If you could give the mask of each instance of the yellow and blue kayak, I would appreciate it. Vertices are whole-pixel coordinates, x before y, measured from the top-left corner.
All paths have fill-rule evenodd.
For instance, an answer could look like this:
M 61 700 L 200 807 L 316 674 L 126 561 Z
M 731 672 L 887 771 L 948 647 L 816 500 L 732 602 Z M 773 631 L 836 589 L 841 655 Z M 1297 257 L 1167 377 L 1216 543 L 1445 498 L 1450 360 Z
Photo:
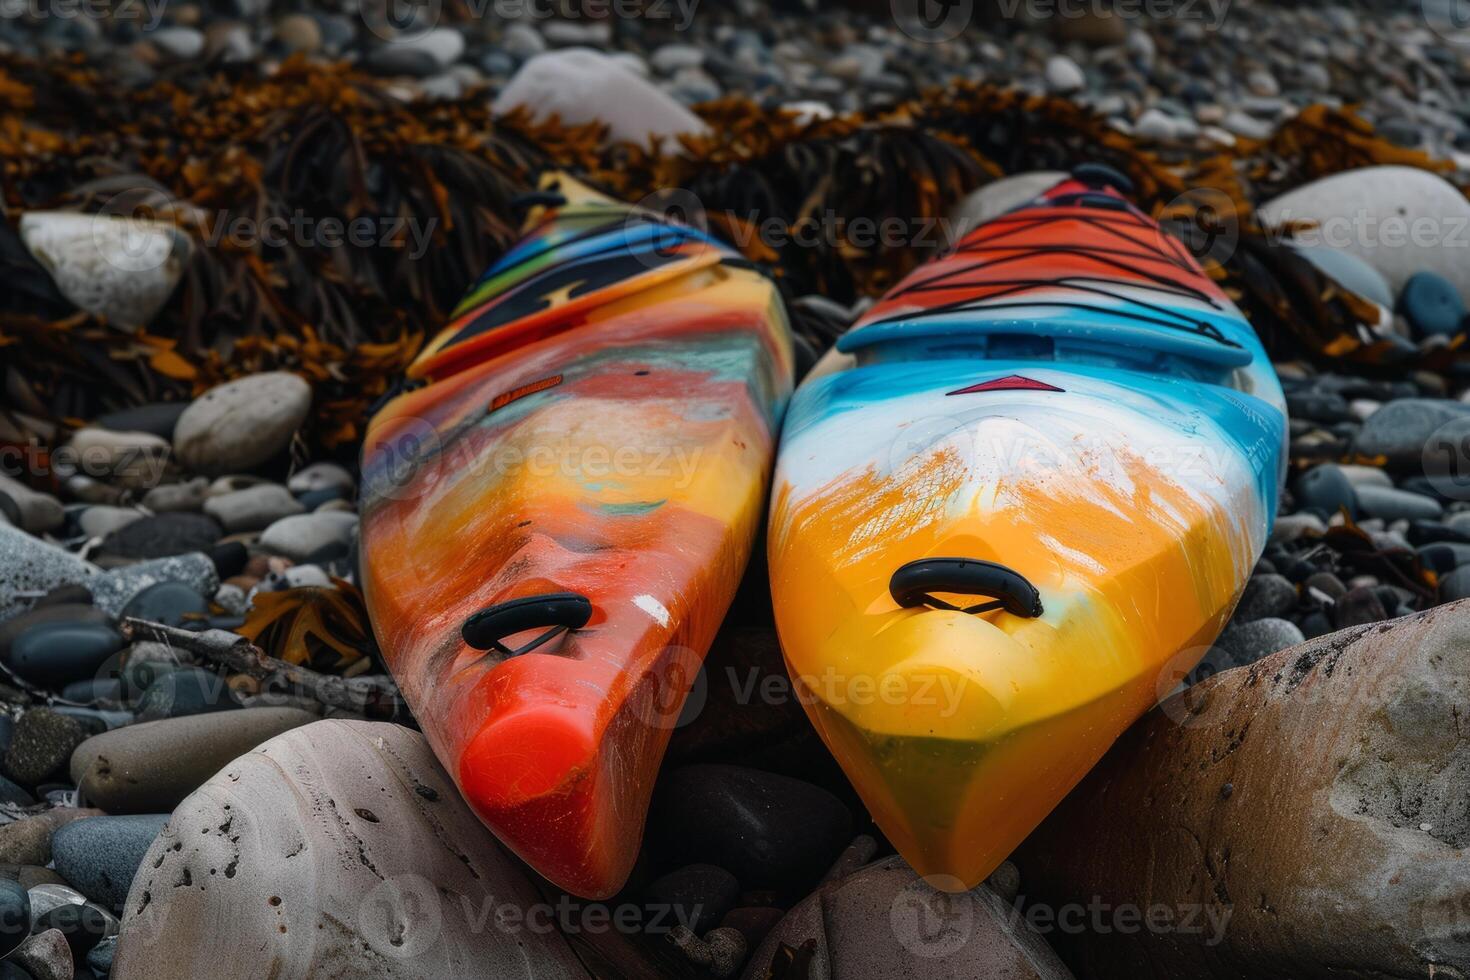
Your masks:
M 913 867 L 942 886 L 967 889 L 985 878 L 1091 768 L 1120 733 L 1191 669 L 1227 621 L 1268 536 L 1285 470 L 1286 414 L 1280 384 L 1252 328 L 1182 245 L 1126 200 L 1123 176 L 1089 165 L 1038 198 L 975 229 L 949 253 L 907 276 L 838 342 L 855 366 L 807 381 L 792 398 L 778 455 L 768 541 L 772 593 L 783 652 L 811 718 L 888 837 Z

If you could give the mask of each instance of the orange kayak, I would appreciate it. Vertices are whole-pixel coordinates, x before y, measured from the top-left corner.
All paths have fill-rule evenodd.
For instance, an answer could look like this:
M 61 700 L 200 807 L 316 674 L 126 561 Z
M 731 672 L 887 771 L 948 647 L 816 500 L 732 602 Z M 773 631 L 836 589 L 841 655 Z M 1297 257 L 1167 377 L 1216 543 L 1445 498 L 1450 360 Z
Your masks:
M 792 385 L 793 358 L 787 317 L 775 286 L 731 249 L 694 230 L 606 198 L 563 177 L 530 214 L 525 238 L 485 274 L 408 373 L 420 386 L 393 399 L 372 419 L 363 455 L 363 578 L 372 621 L 389 667 L 438 756 L 478 815 L 506 844 L 554 884 L 584 897 L 605 898 L 622 886 L 636 857 L 652 785 L 673 725 L 746 566 L 762 515 L 779 422 Z

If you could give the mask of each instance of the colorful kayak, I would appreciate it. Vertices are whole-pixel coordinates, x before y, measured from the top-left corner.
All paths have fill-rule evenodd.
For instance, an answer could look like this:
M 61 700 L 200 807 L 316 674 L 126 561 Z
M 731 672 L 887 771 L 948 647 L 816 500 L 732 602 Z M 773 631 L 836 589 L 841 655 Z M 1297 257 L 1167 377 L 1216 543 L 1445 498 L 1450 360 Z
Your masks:
M 439 758 L 477 813 L 504 842 L 550 881 L 582 897 L 605 898 L 623 885 L 637 853 L 654 776 L 686 695 L 737 587 L 760 525 L 778 425 L 791 389 L 792 349 L 785 311 L 774 285 L 729 248 L 698 232 L 563 180 L 532 212 L 525 238 L 483 276 L 409 372 L 424 385 L 392 400 L 373 419 L 365 444 L 362 537 L 365 594 L 384 656 Z
M 1127 181 L 1104 167 L 1085 167 L 1041 197 L 974 230 L 949 254 L 913 272 L 838 341 L 857 363 L 799 387 L 788 413 L 773 487 L 769 542 L 772 592 L 782 648 L 809 714 L 888 837 L 911 865 L 944 887 L 970 887 L 986 877 L 1088 771 L 1120 733 L 1194 665 L 1226 621 L 1267 539 L 1284 471 L 1285 407 L 1278 381 L 1252 329 L 1181 245 L 1122 197 Z

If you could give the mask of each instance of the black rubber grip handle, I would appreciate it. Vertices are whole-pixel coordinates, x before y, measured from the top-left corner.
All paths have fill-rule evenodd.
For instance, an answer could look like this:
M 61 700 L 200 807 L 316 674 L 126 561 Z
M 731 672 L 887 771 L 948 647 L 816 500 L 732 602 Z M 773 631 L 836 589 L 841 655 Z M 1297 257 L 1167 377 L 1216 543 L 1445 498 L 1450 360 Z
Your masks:
M 1043 611 L 1039 593 L 1025 577 L 1001 564 L 975 559 L 942 557 L 921 559 L 907 563 L 893 573 L 889 586 L 892 597 L 902 607 L 908 608 L 923 605 L 967 612 L 978 612 L 1001 607 L 1013 615 L 1029 618 L 1039 617 Z M 934 592 L 994 597 L 996 602 L 981 604 L 962 609 L 932 596 Z
M 528 652 L 565 630 L 579 629 L 587 623 L 592 613 L 591 601 L 581 594 L 566 592 L 516 598 L 483 609 L 470 616 L 461 627 L 462 638 L 472 648 L 483 650 L 497 650 L 512 655 Z M 547 632 L 519 649 L 511 650 L 503 646 L 502 639 L 537 627 L 548 627 Z

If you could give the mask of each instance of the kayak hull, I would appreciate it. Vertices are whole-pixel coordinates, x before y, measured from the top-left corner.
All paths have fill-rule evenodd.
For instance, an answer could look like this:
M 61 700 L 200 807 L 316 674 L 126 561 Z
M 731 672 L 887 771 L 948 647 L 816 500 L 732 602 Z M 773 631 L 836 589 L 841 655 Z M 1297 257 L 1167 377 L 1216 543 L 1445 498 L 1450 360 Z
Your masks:
M 427 352 L 448 373 L 388 404 L 371 423 L 364 455 L 363 587 L 383 653 L 429 742 L 476 812 L 506 844 L 551 882 L 583 897 L 605 898 L 622 886 L 636 856 L 653 779 L 686 695 L 738 585 L 762 516 L 777 427 L 790 388 L 791 352 L 784 311 L 773 285 L 751 269 L 699 261 L 599 304 L 582 303 L 569 322 L 536 310 L 542 324 L 527 332 L 518 318 L 504 329 L 525 334 L 508 346 L 501 335 L 474 335 L 480 360 L 439 342 Z M 460 629 L 478 611 L 518 599 L 564 592 L 584 596 L 592 609 L 585 623 L 517 656 L 469 646 Z M 515 652 L 541 634 L 539 628 L 504 641 Z
M 1043 252 L 1040 266 L 1020 274 L 1035 291 L 1016 303 L 947 312 L 938 324 L 914 316 L 902 297 L 887 299 L 844 339 L 857 365 L 807 382 L 791 400 L 774 480 L 768 544 L 775 615 L 786 662 L 814 724 L 901 855 L 939 888 L 966 889 L 984 879 L 1087 772 L 1128 725 L 1179 684 L 1227 621 L 1269 533 L 1282 474 L 1285 421 L 1280 389 L 1250 329 L 1221 297 L 1199 309 L 1219 322 L 1229 345 L 1217 352 L 1195 336 L 1169 337 L 1148 351 L 1131 346 L 1155 342 L 1132 324 L 1119 331 L 1112 322 L 1132 299 L 1126 291 L 1057 320 Z M 922 559 L 958 558 L 1001 565 L 1035 587 L 1041 611 L 989 607 L 963 594 L 945 593 L 922 605 L 903 605 L 892 587 L 894 572 Z M 965 291 L 944 283 L 942 302 L 963 305 Z M 908 282 L 936 274 L 921 267 Z

